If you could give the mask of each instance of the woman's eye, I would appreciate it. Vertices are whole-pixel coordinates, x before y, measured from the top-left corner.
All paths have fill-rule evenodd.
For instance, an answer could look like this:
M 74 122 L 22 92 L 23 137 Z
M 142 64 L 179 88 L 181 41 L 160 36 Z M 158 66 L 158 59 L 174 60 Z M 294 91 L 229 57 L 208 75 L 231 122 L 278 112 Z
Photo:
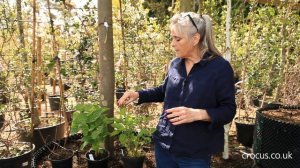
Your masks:
M 175 38 L 175 39 L 178 43 L 181 39 L 182 38 Z

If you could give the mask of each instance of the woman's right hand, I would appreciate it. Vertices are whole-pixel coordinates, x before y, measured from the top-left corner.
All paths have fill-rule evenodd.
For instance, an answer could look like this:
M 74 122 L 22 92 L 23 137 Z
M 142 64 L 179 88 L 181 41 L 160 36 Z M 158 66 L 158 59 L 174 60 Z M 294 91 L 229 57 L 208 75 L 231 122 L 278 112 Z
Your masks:
M 126 105 L 134 101 L 139 98 L 139 93 L 134 91 L 126 91 L 123 95 L 119 100 L 118 103 L 117 101 L 118 106 Z

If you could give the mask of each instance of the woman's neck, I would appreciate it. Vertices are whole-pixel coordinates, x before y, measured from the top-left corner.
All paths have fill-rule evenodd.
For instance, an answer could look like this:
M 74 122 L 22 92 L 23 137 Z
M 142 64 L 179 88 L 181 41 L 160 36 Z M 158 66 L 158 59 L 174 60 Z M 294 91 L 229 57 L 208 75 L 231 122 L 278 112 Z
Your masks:
M 206 51 L 205 49 L 203 50 L 201 50 L 198 48 L 196 49 L 192 52 L 190 57 L 188 57 L 184 60 L 186 60 L 186 63 L 190 64 L 194 64 L 200 62 L 203 57 L 203 56 Z

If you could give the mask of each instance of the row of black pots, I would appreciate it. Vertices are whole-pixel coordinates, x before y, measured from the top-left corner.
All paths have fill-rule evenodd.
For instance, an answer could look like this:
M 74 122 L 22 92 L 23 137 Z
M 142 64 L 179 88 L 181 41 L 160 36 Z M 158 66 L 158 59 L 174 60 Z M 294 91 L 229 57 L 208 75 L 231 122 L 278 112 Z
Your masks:
M 262 95 L 255 97 L 251 99 L 251 101 L 252 105 L 253 105 L 260 108 L 266 108 L 270 107 L 269 108 L 281 106 L 281 104 L 279 103 L 273 102 L 269 102 L 265 100 L 262 100 Z
M 81 154 L 77 151 L 73 152 L 70 152 L 71 156 L 67 158 L 62 160 L 55 160 L 51 159 L 52 156 L 51 149 L 58 145 L 63 145 L 64 143 L 68 143 L 76 141 L 81 139 L 82 138 L 82 134 L 76 134 L 58 141 L 54 142 L 53 141 L 48 143 L 36 151 L 33 157 L 32 162 L 32 168 L 34 168 L 38 167 L 38 163 L 45 157 L 48 156 L 48 157 L 51 161 L 52 167 L 55 168 L 72 168 L 72 164 L 73 160 L 72 159 L 74 154 L 75 154 L 79 157 L 77 158 L 81 157 L 77 155 Z M 110 157 L 110 153 L 106 150 L 105 150 L 104 154 L 101 158 L 97 158 L 95 155 L 94 151 L 88 151 L 85 155 L 87 160 L 88 166 L 88 168 L 107 168 L 108 166 L 108 161 Z M 122 164 L 124 168 L 142 168 L 145 157 L 143 155 L 142 157 L 130 158 L 126 157 L 122 157 L 121 160 Z
M 251 117 L 244 117 L 238 118 L 238 117 L 234 120 L 236 127 L 237 141 L 243 145 L 243 146 L 251 148 L 253 144 L 253 139 L 255 127 L 255 118 Z M 268 103 L 263 106 L 264 109 L 276 109 L 280 107 L 281 107 L 281 105 L 276 103 Z
M 40 161 L 42 161 L 42 159 L 50 154 L 51 154 L 51 150 L 59 144 L 59 145 L 63 146 L 65 142 L 67 143 L 75 141 L 82 138 L 82 134 L 75 134 L 77 135 L 73 135 L 66 138 L 64 138 L 58 141 L 52 141 L 43 146 L 36 151 L 33 156 L 32 161 L 32 168 L 37 168 Z M 59 167 L 60 167 L 60 164 L 63 164 L 63 168 L 67 168 L 71 166 L 72 168 L 72 158 L 74 154 L 74 152 L 72 152 L 72 156 L 64 160 L 56 161 L 58 160 L 53 160 L 52 165 L 52 166 Z
M 57 159 L 53 159 L 55 155 L 52 151 L 54 148 L 61 147 L 65 144 L 63 143 L 68 143 L 76 141 L 82 138 L 82 134 L 77 134 L 60 140 L 55 142 L 53 141 L 48 143 L 37 151 L 34 155 L 32 161 L 32 167 L 34 168 L 38 167 L 39 160 L 40 161 L 41 161 L 43 157 L 48 156 L 48 158 L 51 162 L 52 168 L 72 168 L 73 166 L 73 157 L 75 154 L 79 157 L 80 153 L 77 151 L 73 151 L 69 149 L 65 149 L 65 151 L 69 153 L 66 158 L 58 160 Z M 110 156 L 109 152 L 107 150 L 103 149 L 103 154 L 100 159 L 95 155 L 94 151 L 88 151 L 85 155 L 87 160 L 88 168 L 106 168 L 108 164 L 108 160 Z

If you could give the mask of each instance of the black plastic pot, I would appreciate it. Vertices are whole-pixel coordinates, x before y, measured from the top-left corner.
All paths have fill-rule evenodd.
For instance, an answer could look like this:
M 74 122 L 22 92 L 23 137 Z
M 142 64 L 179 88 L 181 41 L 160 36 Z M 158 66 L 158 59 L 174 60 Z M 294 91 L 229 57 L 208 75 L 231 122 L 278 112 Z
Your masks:
M 139 157 L 123 157 L 121 158 L 122 164 L 124 168 L 143 168 L 143 164 L 145 159 L 145 156 L 141 156 Z
M 117 88 L 116 91 L 115 95 L 116 93 L 116 99 L 118 100 L 122 97 L 126 90 L 123 88 Z
M 234 119 L 236 126 L 237 140 L 238 142 L 247 147 L 252 147 L 253 141 L 253 136 L 255 125 L 255 119 L 253 118 L 244 118 L 238 119 L 240 118 L 235 118 L 235 121 Z M 244 123 L 240 121 L 247 121 L 246 120 L 250 122 L 248 123 Z
M 88 151 L 86 154 L 86 156 L 88 164 L 88 168 L 107 168 L 108 164 L 108 158 L 110 157 L 110 153 L 107 150 L 103 149 L 101 150 L 104 150 L 104 156 L 100 158 L 96 158 L 95 156 L 95 152 L 93 151 Z
M 61 105 L 60 104 L 60 95 L 50 95 L 52 96 L 48 96 L 50 107 L 51 111 L 55 111 L 59 110 Z M 65 95 L 64 99 L 65 97 L 65 101 L 67 97 Z
M 270 110 L 282 108 L 287 109 L 300 109 L 300 106 L 295 107 L 291 107 L 285 106 L 277 107 L 270 107 L 259 109 L 256 113 L 256 121 L 254 141 L 253 148 L 254 154 L 260 156 L 255 158 L 256 164 L 263 168 L 300 168 L 300 124 L 295 124 L 277 120 L 267 116 L 265 114 Z M 280 158 L 270 158 L 273 153 L 273 156 L 282 157 Z M 289 158 L 289 154 L 291 154 L 292 158 Z
M 65 142 L 68 143 L 76 141 L 82 138 L 82 134 L 76 134 L 62 139 L 55 142 L 55 143 L 52 141 L 43 146 L 36 151 L 33 156 L 32 161 L 32 168 L 36 168 L 38 167 L 38 163 L 41 162 L 44 157 L 50 154 L 49 148 L 50 149 L 52 149 L 56 144 L 57 143 L 61 145 L 64 145 Z
M 34 149 L 35 151 L 35 147 L 32 143 L 32 149 L 29 151 L 21 155 L 10 158 L 4 159 L 0 159 L 0 167 L 3 168 L 30 168 L 31 166 L 31 161 L 33 153 Z
M 54 154 L 52 153 L 48 155 L 48 159 L 51 161 L 52 167 L 53 168 L 72 168 L 72 167 L 74 152 L 70 150 L 65 150 L 68 151 L 69 151 L 69 153 L 68 157 L 63 159 L 59 160 L 52 159 Z
M 29 141 L 35 144 L 36 148 L 37 149 L 38 149 L 44 145 L 45 145 L 44 141 L 45 139 L 46 143 L 51 141 L 60 139 L 64 137 L 64 119 L 62 119 L 62 122 L 56 125 L 52 126 L 45 127 L 39 128 L 34 128 L 32 139 L 31 138 L 28 133 L 29 130 L 25 130 L 19 129 L 21 127 L 17 125 L 23 125 L 26 122 L 31 122 L 28 120 L 23 120 L 17 123 L 16 126 L 17 129 L 19 134 L 20 134 L 20 138 L 18 138 L 22 141 Z

